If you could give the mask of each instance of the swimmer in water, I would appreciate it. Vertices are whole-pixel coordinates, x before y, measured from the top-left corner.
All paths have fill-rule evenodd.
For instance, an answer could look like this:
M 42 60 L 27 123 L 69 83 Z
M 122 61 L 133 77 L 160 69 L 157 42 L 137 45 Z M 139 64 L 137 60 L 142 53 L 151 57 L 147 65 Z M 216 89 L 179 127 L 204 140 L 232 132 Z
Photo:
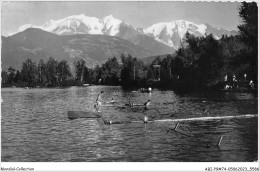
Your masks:
M 143 104 L 146 106 L 150 106 L 151 104 L 151 100 L 149 100 Z
M 148 108 L 151 104 L 151 100 L 148 100 L 148 101 L 144 103 L 145 109 L 146 111 Z

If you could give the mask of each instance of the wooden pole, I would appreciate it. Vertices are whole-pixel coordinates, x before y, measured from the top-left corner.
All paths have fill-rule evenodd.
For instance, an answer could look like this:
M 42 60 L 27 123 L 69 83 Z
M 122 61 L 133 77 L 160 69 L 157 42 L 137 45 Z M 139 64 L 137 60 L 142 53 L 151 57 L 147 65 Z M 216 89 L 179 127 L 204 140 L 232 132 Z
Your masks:
M 178 122 L 174 129 L 176 131 L 179 125 L 179 124 Z
M 218 142 L 217 146 L 220 147 L 221 142 L 223 138 L 223 136 L 221 136 Z

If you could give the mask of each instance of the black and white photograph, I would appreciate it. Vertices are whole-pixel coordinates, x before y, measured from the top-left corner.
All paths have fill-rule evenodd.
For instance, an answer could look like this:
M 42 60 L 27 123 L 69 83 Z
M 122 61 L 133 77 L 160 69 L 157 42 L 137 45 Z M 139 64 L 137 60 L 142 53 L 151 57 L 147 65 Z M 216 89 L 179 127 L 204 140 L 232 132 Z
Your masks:
M 160 170 L 160 165 L 167 162 L 167 171 L 259 171 L 258 156 L 258 2 L 253 1 L 104 1 L 1 1 L 1 163 L 1 171 L 35 171 L 39 170 L 80 171 L 90 169 L 78 167 L 84 163 L 86 167 L 95 166 L 90 170 L 143 170 Z M 196 162 L 208 164 L 193 168 L 188 164 Z M 60 168 L 52 169 L 53 162 L 61 163 Z M 108 165 L 112 166 L 104 169 L 101 164 Z M 124 168 L 114 167 L 125 163 Z M 132 162 L 136 165 L 134 169 L 130 168 Z M 37 162 L 41 166 L 33 166 Z M 73 164 L 79 166 L 72 169 Z

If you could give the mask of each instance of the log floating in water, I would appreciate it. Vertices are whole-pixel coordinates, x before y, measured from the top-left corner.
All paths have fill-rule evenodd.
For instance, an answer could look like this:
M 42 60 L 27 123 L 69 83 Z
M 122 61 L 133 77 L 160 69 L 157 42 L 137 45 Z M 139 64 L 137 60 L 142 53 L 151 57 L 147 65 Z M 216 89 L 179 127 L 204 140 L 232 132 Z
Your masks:
M 128 105 L 130 104 L 124 105 L 126 104 L 121 105 L 115 104 L 105 104 L 100 106 L 105 107 L 132 107 L 130 106 L 135 107 L 149 107 L 149 106 L 142 104 L 136 104 Z
M 247 115 L 242 115 L 228 116 L 224 116 L 208 117 L 202 117 L 194 118 L 174 119 L 165 119 L 150 121 L 153 122 L 175 122 L 190 121 L 200 121 L 215 120 L 225 119 L 240 118 L 249 118 L 256 117 L 259 115 L 257 114 L 245 114 Z
M 247 118 L 258 117 L 258 114 L 247 114 L 245 115 L 228 116 L 224 116 L 208 117 L 202 117 L 194 118 L 178 119 L 163 119 L 159 120 L 147 121 L 145 123 L 163 122 L 174 122 L 191 121 L 199 121 L 216 120 L 224 119 L 241 118 Z M 120 124 L 137 123 L 144 123 L 144 121 L 112 121 L 111 120 L 110 125 L 113 124 Z M 178 124 L 177 124 L 175 129 L 174 130 L 177 128 L 178 128 Z
M 85 118 L 101 118 L 100 114 L 98 112 L 94 112 L 78 111 L 68 111 L 68 118 L 70 119 Z

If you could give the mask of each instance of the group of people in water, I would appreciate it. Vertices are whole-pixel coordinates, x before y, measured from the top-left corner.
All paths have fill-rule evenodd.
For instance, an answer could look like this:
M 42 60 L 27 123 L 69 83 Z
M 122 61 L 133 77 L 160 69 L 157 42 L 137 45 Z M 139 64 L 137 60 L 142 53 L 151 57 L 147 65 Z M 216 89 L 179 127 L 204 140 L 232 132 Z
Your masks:
M 231 89 L 238 88 L 238 79 L 237 81 L 236 77 L 234 73 L 231 84 L 229 83 L 228 82 L 228 78 L 227 74 L 224 78 L 225 84 L 226 82 L 224 89 Z M 250 88 L 253 89 L 254 89 L 254 84 L 253 80 L 250 80 L 249 85 Z M 247 81 L 247 76 L 248 75 L 244 74 L 244 81 Z
M 99 112 L 101 112 L 100 109 L 102 107 L 102 103 L 105 104 L 112 104 L 116 102 L 113 97 L 112 100 L 107 102 L 105 102 L 102 98 L 103 93 L 104 95 L 104 91 L 101 91 L 100 94 L 98 94 L 95 105 L 94 104 L 95 109 Z M 143 104 L 136 104 L 132 102 L 129 101 L 129 102 L 120 106 L 130 106 L 128 107 L 132 108 L 136 106 L 141 106 L 145 107 L 146 110 L 151 104 L 151 100 L 149 100 Z

